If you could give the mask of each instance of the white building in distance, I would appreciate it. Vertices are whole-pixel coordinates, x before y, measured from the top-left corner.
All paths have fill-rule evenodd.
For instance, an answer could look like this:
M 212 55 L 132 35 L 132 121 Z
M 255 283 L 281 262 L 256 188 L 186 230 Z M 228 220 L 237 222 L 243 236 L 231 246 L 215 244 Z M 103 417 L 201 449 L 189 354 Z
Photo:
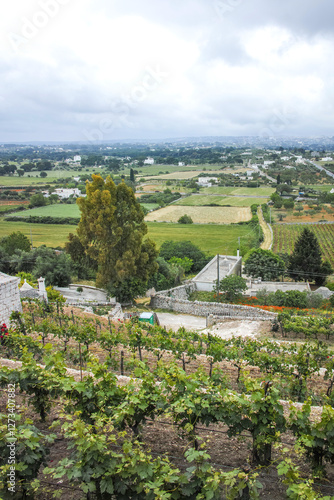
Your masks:
M 73 197 L 77 197 L 81 196 L 81 191 L 77 188 L 56 188 L 52 194 L 56 194 L 59 198 L 64 199 L 66 199 L 73 195 Z
M 197 183 L 199 186 L 204 187 L 211 187 L 214 183 L 218 182 L 218 178 L 216 177 L 199 177 Z
M 144 160 L 144 164 L 151 165 L 153 165 L 155 162 L 153 158 L 149 157 Z

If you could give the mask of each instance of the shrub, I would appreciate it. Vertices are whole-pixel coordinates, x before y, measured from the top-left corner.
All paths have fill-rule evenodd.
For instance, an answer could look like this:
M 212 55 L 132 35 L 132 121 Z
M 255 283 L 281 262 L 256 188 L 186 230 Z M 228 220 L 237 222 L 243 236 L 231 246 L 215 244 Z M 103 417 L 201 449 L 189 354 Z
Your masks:
M 183 224 L 192 224 L 193 222 L 192 218 L 186 214 L 182 216 L 178 219 L 178 223 Z

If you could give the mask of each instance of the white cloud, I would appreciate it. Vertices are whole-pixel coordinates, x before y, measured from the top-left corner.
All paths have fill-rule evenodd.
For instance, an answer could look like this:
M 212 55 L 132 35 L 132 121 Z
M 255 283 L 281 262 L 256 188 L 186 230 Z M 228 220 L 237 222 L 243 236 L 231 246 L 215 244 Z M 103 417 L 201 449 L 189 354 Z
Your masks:
M 3 131 L 0 140 L 33 139 L 67 140 L 84 139 L 84 130 L 99 129 L 102 119 L 114 125 L 103 130 L 103 138 L 159 137 L 180 135 L 256 134 L 279 114 L 285 115 L 284 134 L 308 131 L 332 134 L 331 123 L 325 111 L 333 108 L 333 72 L 331 61 L 334 45 L 333 31 L 326 19 L 334 9 L 329 0 L 323 0 L 321 10 L 308 0 L 282 1 L 278 7 L 262 0 L 234 3 L 235 7 L 224 18 L 217 15 L 214 2 L 199 0 L 179 2 L 172 0 L 157 4 L 144 0 L 140 3 L 130 0 L 109 2 L 102 0 L 18 0 L 13 4 L 6 4 L 5 15 L 0 18 L 0 64 L 2 77 L 0 81 L 0 120 L 8 125 Z

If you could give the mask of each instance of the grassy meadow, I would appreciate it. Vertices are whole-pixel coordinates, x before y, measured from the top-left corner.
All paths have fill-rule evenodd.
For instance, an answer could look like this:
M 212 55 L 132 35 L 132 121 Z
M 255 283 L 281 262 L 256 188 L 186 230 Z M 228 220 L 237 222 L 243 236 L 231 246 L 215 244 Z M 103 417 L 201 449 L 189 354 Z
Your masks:
M 250 239 L 255 236 L 255 232 L 246 225 L 217 225 L 195 224 L 186 225 L 174 223 L 152 223 L 148 222 L 148 236 L 160 247 L 163 242 L 167 240 L 180 241 L 190 241 L 202 250 L 211 254 L 223 254 L 236 255 L 236 251 L 238 247 L 238 237 L 241 237 L 241 245 L 247 245 Z
M 188 240 L 196 245 L 203 251 L 213 254 L 219 252 L 222 254 L 226 253 L 231 255 L 236 254 L 238 242 L 238 237 L 241 237 L 241 244 L 247 245 L 249 240 L 256 235 L 248 226 L 238 225 L 208 225 L 204 224 L 188 225 L 183 225 L 175 223 L 154 223 L 148 222 L 148 235 L 152 240 L 156 242 L 159 248 L 165 240 L 184 241 Z M 30 229 L 34 247 L 45 245 L 51 247 L 63 247 L 67 239 L 70 232 L 74 233 L 77 227 L 73 225 L 35 224 L 30 224 L 23 222 L 7 222 L 0 218 L 0 238 L 6 236 L 15 231 L 20 231 L 30 239 Z
M 23 222 L 19 222 L 5 221 L 0 218 L 0 238 L 8 235 L 14 232 L 20 231 L 21 232 L 30 239 L 32 238 L 34 247 L 45 245 L 49 247 L 63 247 L 70 232 L 74 233 L 77 227 L 73 225 L 47 224 L 30 224 Z

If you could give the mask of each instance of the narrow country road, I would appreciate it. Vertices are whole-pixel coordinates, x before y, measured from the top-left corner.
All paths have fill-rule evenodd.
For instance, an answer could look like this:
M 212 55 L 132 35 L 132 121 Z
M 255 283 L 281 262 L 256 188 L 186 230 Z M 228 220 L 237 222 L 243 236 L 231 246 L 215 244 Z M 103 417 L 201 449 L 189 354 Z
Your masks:
M 264 240 L 261 244 L 261 249 L 267 250 L 271 250 L 273 242 L 273 238 L 272 233 L 269 226 L 265 221 L 263 217 L 263 215 L 261 207 L 259 206 L 257 210 L 257 213 L 259 218 L 259 222 L 264 234 Z

